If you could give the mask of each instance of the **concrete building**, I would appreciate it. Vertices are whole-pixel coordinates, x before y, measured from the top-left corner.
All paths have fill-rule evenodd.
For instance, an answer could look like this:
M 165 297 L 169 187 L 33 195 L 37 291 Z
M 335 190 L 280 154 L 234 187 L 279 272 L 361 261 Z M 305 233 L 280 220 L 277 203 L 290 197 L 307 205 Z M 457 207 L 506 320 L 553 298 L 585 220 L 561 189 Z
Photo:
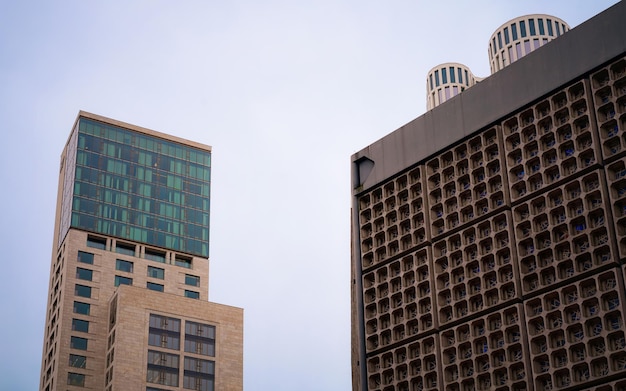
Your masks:
M 354 391 L 483 390 L 626 390 L 626 355 L 624 274 L 626 270 L 626 42 L 626 2 L 621 2 L 515 62 L 372 144 L 352 156 L 352 282 L 352 352 L 353 386 Z
M 569 25 L 559 18 L 553 16 L 541 14 L 532 14 L 513 19 L 505 23 L 494 32 L 489 40 L 488 51 L 491 75 L 570 30 Z M 483 79 L 474 75 L 466 65 L 455 63 L 443 63 L 432 68 L 427 74 L 427 111 L 457 95 Z
M 243 309 L 208 302 L 209 205 L 211 150 L 209 146 L 80 111 L 61 157 L 61 161 L 41 373 L 40 390 L 137 390 L 156 391 L 189 389 L 242 391 L 243 387 Z

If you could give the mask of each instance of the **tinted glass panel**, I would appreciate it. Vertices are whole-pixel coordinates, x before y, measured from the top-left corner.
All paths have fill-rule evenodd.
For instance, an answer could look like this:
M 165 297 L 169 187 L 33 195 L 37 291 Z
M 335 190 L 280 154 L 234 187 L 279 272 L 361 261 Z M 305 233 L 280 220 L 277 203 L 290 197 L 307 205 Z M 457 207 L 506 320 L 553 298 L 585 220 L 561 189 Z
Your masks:
M 82 332 L 88 332 L 89 330 L 89 322 L 84 320 L 78 319 L 72 319 L 72 330 Z
M 94 254 L 86 252 L 78 251 L 78 262 L 89 264 L 93 264 L 94 256 Z

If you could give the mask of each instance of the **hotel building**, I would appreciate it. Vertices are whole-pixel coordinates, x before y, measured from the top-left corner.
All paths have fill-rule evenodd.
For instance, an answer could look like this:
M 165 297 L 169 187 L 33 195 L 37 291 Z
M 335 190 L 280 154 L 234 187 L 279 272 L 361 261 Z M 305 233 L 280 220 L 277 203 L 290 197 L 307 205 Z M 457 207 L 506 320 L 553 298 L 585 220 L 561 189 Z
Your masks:
M 521 58 L 506 63 L 485 79 L 353 155 L 351 228 L 352 346 L 353 391 L 488 390 L 626 390 L 625 280 L 626 264 L 626 32 L 626 2 L 621 2 Z M 498 44 L 494 57 L 502 54 Z
M 40 383 L 40 390 L 144 390 L 148 391 L 197 390 L 243 390 L 243 309 L 208 302 L 209 250 L 209 220 L 211 147 L 81 111 L 75 122 L 61 158 Z

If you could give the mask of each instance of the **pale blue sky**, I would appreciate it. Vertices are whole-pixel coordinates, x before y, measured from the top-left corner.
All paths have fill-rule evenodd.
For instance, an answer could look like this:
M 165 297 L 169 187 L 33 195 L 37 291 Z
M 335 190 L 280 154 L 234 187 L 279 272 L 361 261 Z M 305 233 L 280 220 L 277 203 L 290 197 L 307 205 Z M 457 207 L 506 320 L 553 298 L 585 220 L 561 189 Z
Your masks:
M 0 1 L 0 112 L 3 152 L 0 156 L 1 201 L 5 222 L 0 228 L 5 277 L 0 287 L 2 318 L 0 325 L 0 390 L 37 390 L 38 383 L 59 162 L 59 156 L 80 109 L 213 145 L 210 300 L 245 308 L 244 382 L 246 391 L 337 391 L 350 389 L 350 300 L 349 289 L 350 155 L 425 112 L 425 74 L 432 66 L 449 61 L 464 63 L 478 76 L 488 76 L 487 44 L 491 33 L 508 19 L 531 13 L 554 14 L 575 26 L 613 4 L 616 0 L 510 0 L 446 1 L 372 0 L 90 1 Z

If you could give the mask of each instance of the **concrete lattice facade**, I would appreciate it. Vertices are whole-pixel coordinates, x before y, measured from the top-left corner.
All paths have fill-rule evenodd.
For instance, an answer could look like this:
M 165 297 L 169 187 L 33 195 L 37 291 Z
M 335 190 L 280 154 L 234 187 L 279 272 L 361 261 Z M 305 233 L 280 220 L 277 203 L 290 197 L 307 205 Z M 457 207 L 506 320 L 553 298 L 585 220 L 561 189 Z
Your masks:
M 87 196 L 102 197 L 97 209 L 102 212 L 108 206 L 133 206 L 141 195 L 133 192 L 133 186 L 118 186 L 130 200 L 123 204 L 112 202 L 120 195 L 110 196 L 107 175 L 116 175 L 119 180 L 133 180 L 129 172 L 139 172 L 130 159 L 126 161 L 111 148 L 109 153 L 117 164 L 95 163 L 95 167 L 110 167 L 91 179 L 101 180 L 108 185 L 82 194 L 80 170 L 86 171 L 81 163 L 80 144 L 76 136 L 82 120 L 113 127 L 129 137 L 120 139 L 134 152 L 133 140 L 144 139 L 182 148 L 198 149 L 210 154 L 210 147 L 87 113 L 81 112 L 74 130 L 62 155 L 49 292 L 41 371 L 40 390 L 78 390 L 82 389 L 168 391 L 183 389 L 208 390 L 220 389 L 238 391 L 243 390 L 243 309 L 208 302 L 209 261 L 206 257 L 153 243 L 129 240 L 128 234 L 133 232 L 129 225 L 124 235 L 113 236 L 72 226 L 80 220 L 70 218 L 72 210 L 89 217 L 100 213 L 86 208 L 79 209 L 81 204 L 70 198 L 85 200 Z M 162 331 L 150 322 L 153 317 L 176 320 L 180 329 Z M 168 194 L 167 198 L 152 197 L 149 201 L 169 206 L 173 195 L 165 190 L 178 188 L 163 179 L 163 191 L 154 194 Z M 148 164 L 155 170 L 155 178 L 166 177 L 156 171 L 165 158 L 157 154 L 158 161 Z M 128 170 L 122 174 L 112 171 L 126 163 Z M 190 330 L 198 330 L 197 324 L 206 331 L 192 336 Z M 141 227 L 148 231 L 156 230 L 157 223 Z M 93 227 L 102 227 L 101 219 L 95 219 Z M 205 240 L 200 249 L 208 248 L 208 235 Z M 143 222 L 137 215 L 136 226 Z M 172 212 L 174 222 L 179 215 Z
M 352 252 L 352 342 L 353 390 L 407 391 L 430 390 L 626 390 L 625 279 L 626 265 L 626 29 L 620 22 L 626 15 L 626 4 L 619 3 L 548 46 L 540 48 L 462 94 L 353 155 Z M 540 73 L 549 64 L 564 71 L 559 76 Z

